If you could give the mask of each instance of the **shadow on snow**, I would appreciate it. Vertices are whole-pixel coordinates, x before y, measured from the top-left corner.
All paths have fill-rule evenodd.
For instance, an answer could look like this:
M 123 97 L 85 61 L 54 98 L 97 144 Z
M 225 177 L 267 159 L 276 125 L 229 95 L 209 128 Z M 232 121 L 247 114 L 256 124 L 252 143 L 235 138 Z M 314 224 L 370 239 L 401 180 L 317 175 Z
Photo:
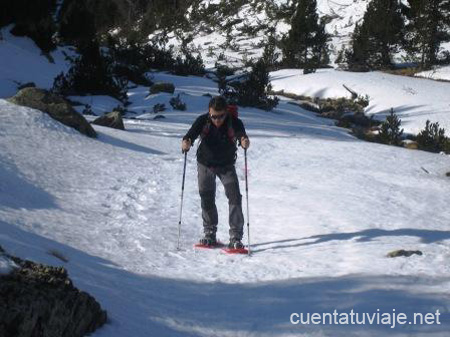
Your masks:
M 109 261 L 31 233 L 26 232 L 10 224 L 0 222 L 0 243 L 10 254 L 58 266 L 62 262 L 47 253 L 49 249 L 56 249 L 70 260 L 65 266 L 76 286 L 92 294 L 108 312 L 111 322 L 95 333 L 95 336 L 160 336 L 231 336 L 300 334 L 323 333 L 335 336 L 379 336 L 383 335 L 402 336 L 420 333 L 436 333 L 443 336 L 448 332 L 449 296 L 432 293 L 415 293 L 402 289 L 422 284 L 438 286 L 448 280 L 422 277 L 350 275 L 326 278 L 301 278 L 283 281 L 248 284 L 207 283 L 163 278 L 129 272 Z M 391 329 L 389 325 L 290 325 L 291 313 L 332 313 L 335 309 L 340 313 L 349 313 L 352 309 L 358 313 L 392 313 L 395 308 L 397 313 L 405 313 L 410 320 L 414 313 L 433 313 L 439 308 L 441 325 L 403 325 Z M 364 235 L 369 239 L 376 236 L 389 235 L 388 231 L 370 230 L 356 233 L 315 236 L 319 241 L 338 240 Z M 441 239 L 443 235 L 434 231 L 398 230 L 390 235 L 418 235 L 429 241 Z

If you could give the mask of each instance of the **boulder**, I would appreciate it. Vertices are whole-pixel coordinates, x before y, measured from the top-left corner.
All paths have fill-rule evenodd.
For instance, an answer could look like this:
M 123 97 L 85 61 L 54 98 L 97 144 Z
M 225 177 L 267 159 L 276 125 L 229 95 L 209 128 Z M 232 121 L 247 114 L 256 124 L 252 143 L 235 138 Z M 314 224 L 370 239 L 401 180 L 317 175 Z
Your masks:
M 96 119 L 92 122 L 94 124 L 113 128 L 123 130 L 125 130 L 123 120 L 120 111 L 115 110 L 111 112 L 100 117 Z
M 162 92 L 173 94 L 175 90 L 175 86 L 171 83 L 163 82 L 159 82 L 154 84 L 150 87 L 150 94 L 156 94 Z
M 30 87 L 21 90 L 14 96 L 8 99 L 9 102 L 39 110 L 48 114 L 49 116 L 65 125 L 73 128 L 90 137 L 97 137 L 96 132 L 83 116 L 76 112 L 72 106 L 62 97 L 46 90 Z
M 64 268 L 47 266 L 29 261 L 25 261 L 15 257 L 9 256 L 18 267 L 8 274 L 0 276 L 0 332 L 0 336 L 13 336 L 17 337 L 34 336 L 66 336 L 81 337 L 94 331 L 105 323 L 107 319 L 107 315 L 93 297 L 86 293 L 81 291 L 74 287 Z

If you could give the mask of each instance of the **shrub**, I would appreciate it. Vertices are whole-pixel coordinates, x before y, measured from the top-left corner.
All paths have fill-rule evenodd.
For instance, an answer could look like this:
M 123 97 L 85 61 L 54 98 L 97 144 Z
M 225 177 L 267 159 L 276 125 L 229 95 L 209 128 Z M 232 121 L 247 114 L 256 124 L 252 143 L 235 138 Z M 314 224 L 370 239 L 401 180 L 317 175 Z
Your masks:
M 150 69 L 167 70 L 171 70 L 175 61 L 173 57 L 172 50 L 171 48 L 167 49 L 165 46 L 164 41 L 149 43 L 147 41 L 141 42 L 130 43 L 108 36 L 108 45 L 115 61 L 121 66 L 129 68 L 132 72 L 141 76 Z M 134 81 L 133 82 L 140 84 Z
M 123 117 L 125 115 L 127 111 L 126 108 L 120 105 L 118 105 L 111 111 L 116 111 L 120 113 Z
M 173 94 L 175 90 L 175 86 L 171 83 L 163 82 L 159 82 L 154 84 L 150 87 L 150 94 L 156 94 L 162 92 Z
M 153 84 L 151 80 L 145 76 L 144 72 L 140 71 L 140 69 L 136 67 L 131 65 L 127 65 L 117 64 L 116 66 L 115 64 L 113 71 L 115 76 L 121 78 L 126 78 L 127 80 L 132 82 L 138 85 L 145 86 L 150 86 Z
M 331 111 L 335 112 L 340 116 L 346 113 L 363 114 L 364 112 L 364 108 L 367 106 L 365 101 L 362 102 L 358 100 L 354 100 L 342 97 L 337 99 L 329 98 L 324 100 L 320 98 L 318 102 L 322 113 L 326 113 Z
M 57 28 L 53 18 L 58 3 L 54 0 L 27 1 L 25 0 L 2 0 L 0 18 L 0 27 L 14 23 L 11 33 L 17 36 L 29 36 L 44 53 L 48 53 L 56 47 L 53 37 L 56 32 Z
M 92 109 L 91 105 L 87 104 L 86 103 L 85 107 L 82 112 L 83 115 L 95 115 Z
M 446 152 L 450 152 L 450 143 L 449 139 L 445 135 L 445 129 L 439 127 L 439 122 L 431 123 L 427 119 L 425 128 L 418 134 L 416 140 L 420 149 L 427 151 L 434 152 L 438 153 L 442 151 Z
M 186 109 L 186 104 L 180 99 L 180 95 L 179 94 L 175 97 L 171 98 L 170 102 L 169 102 L 172 107 L 176 110 L 185 111 Z
M 113 70 L 113 64 L 111 59 L 101 53 L 98 45 L 95 41 L 81 48 L 80 52 L 81 56 L 72 61 L 72 66 L 66 74 L 60 73 L 54 80 L 52 91 L 62 95 L 69 95 L 73 94 L 82 95 L 89 94 L 108 95 L 114 97 L 123 102 L 127 101 L 126 88 L 128 81 L 124 78 L 114 77 Z
M 254 64 L 251 71 L 248 75 L 246 80 L 235 84 L 237 100 L 238 104 L 244 106 L 250 106 L 260 108 L 266 110 L 272 110 L 278 103 L 278 97 L 272 98 L 268 97 L 268 94 L 271 90 L 271 85 L 269 79 L 269 72 L 266 63 L 261 59 Z
M 233 99 L 231 91 L 232 90 L 228 85 L 228 83 L 226 77 L 229 76 L 234 75 L 234 69 L 231 68 L 226 65 L 222 65 L 217 62 L 216 62 L 215 66 L 216 70 L 216 75 L 218 80 L 218 84 L 219 94 L 225 97 L 230 100 L 230 103 L 232 103 Z
M 153 113 L 155 113 L 155 114 L 160 112 L 165 111 L 166 107 L 165 109 L 165 104 L 161 103 L 158 103 L 153 106 Z
M 379 138 L 381 143 L 392 145 L 401 146 L 402 142 L 403 129 L 400 129 L 401 121 L 395 113 L 393 109 L 391 109 L 390 114 L 382 124 L 380 129 Z
M 172 72 L 173 74 L 181 76 L 186 76 L 190 75 L 199 76 L 203 76 L 205 73 L 205 67 L 200 53 L 197 57 L 193 57 L 190 53 L 184 53 L 184 57 L 178 56 L 175 61 Z

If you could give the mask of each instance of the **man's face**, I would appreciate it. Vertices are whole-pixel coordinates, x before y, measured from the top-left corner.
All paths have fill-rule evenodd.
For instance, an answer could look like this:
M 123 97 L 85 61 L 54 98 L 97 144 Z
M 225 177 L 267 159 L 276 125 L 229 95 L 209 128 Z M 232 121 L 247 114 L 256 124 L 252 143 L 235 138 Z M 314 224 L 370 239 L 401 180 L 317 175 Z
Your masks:
M 209 108 L 209 112 L 212 123 L 218 128 L 223 125 L 225 119 L 227 114 L 226 110 L 216 110 L 212 108 Z

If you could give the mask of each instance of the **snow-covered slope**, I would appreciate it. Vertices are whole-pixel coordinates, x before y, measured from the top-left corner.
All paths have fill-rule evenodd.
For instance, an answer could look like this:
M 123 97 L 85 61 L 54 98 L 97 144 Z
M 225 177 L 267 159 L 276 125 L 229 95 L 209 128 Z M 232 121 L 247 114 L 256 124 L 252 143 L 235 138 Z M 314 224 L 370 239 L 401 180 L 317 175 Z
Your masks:
M 190 30 L 171 32 L 168 36 L 170 45 L 174 46 L 175 50 L 179 50 L 182 43 L 182 38 L 192 37 L 192 41 L 188 44 L 192 50 L 200 53 L 208 68 L 213 68 L 218 57 L 224 62 L 234 66 L 242 66 L 243 61 L 251 59 L 257 59 L 262 56 L 263 51 L 272 30 L 279 41 L 289 31 L 290 27 L 290 15 L 294 10 L 292 0 L 254 0 L 230 2 L 223 0 L 203 0 L 193 6 L 188 12 L 187 18 L 192 26 Z M 325 21 L 325 29 L 331 38 L 328 43 L 331 66 L 333 65 L 340 51 L 350 48 L 351 36 L 356 25 L 360 23 L 371 0 L 317 0 L 317 9 L 320 19 Z M 205 17 L 193 18 L 192 13 L 199 8 L 204 8 Z M 402 57 L 404 53 L 399 53 L 393 57 L 400 63 L 406 62 Z M 450 48 L 448 42 L 441 45 L 443 51 Z M 156 32 L 152 38 L 164 32 Z M 408 5 L 407 0 L 402 0 L 403 4 Z M 210 25 L 215 25 L 212 30 Z M 223 9 L 218 8 L 221 4 Z
M 65 59 L 64 53 L 70 55 L 74 54 L 67 48 L 61 49 L 59 48 L 51 53 L 52 63 L 43 55 L 41 51 L 31 39 L 27 38 L 20 38 L 12 36 L 10 32 L 11 26 L 7 27 L 3 27 L 0 31 L 0 61 L 0 98 L 12 97 L 17 91 L 18 86 L 26 83 L 33 82 L 39 87 L 48 89 L 52 87 L 54 79 L 60 72 L 68 70 L 69 64 Z
M 443 67 L 436 67 L 435 69 L 418 73 L 416 76 L 425 78 L 439 80 L 450 81 L 450 66 L 445 66 Z
M 362 142 L 332 124 L 284 101 L 272 112 L 242 108 L 240 113 L 253 143 L 248 153 L 249 170 L 250 227 L 254 254 L 250 257 L 225 255 L 218 251 L 194 251 L 192 245 L 201 235 L 200 203 L 197 188 L 194 150 L 188 156 L 181 250 L 176 250 L 183 157 L 180 152 L 180 140 L 197 115 L 205 111 L 209 99 L 202 94 L 216 91 L 216 83 L 203 79 L 173 77 L 177 89 L 188 104 L 188 112 L 166 111 L 164 120 L 154 121 L 150 114 L 126 122 L 126 132 L 96 126 L 100 138 L 91 139 L 53 121 L 47 115 L 0 100 L 0 244 L 12 254 L 55 265 L 63 263 L 47 252 L 55 249 L 70 260 L 66 266 L 76 286 L 93 294 L 110 314 L 111 322 L 93 336 L 378 336 L 382 335 L 403 336 L 444 336 L 448 334 L 450 270 L 446 262 L 450 256 L 448 195 L 450 186 L 445 173 L 450 170 L 450 157 Z M 407 314 L 441 311 L 441 325 L 404 325 L 392 329 L 386 325 L 291 325 L 289 319 L 292 312 L 331 312 L 336 309 L 340 312 L 403 312 Z M 217 201 L 220 216 L 218 237 L 224 241 L 228 239 L 227 204 L 223 189 L 219 187 Z M 137 88 L 133 95 L 133 106 L 147 107 L 170 98 L 163 95 L 146 97 Z M 386 254 L 395 249 L 420 249 L 424 255 L 393 259 L 386 258 Z M 240 151 L 237 166 L 243 194 L 243 159 Z
M 8 274 L 12 269 L 15 265 L 13 261 L 12 261 L 8 258 L 5 256 L 1 256 L 0 254 L 0 275 Z
M 280 17 L 281 8 L 292 5 L 292 1 L 287 0 L 269 1 L 260 1 L 252 0 L 227 4 L 227 1 L 215 1 L 205 0 L 199 5 L 195 4 L 196 9 L 202 7 L 206 9 L 213 8 L 223 3 L 228 15 L 224 16 L 218 15 L 223 11 L 212 10 L 216 15 L 212 20 L 217 26 L 213 32 L 204 29 L 205 23 L 202 19 L 196 24 L 192 22 L 192 13 L 195 9 L 191 8 L 187 16 L 193 25 L 192 30 L 182 33 L 178 31 L 169 34 L 169 43 L 178 48 L 181 44 L 181 35 L 185 38 L 191 35 L 193 39 L 189 46 L 201 53 L 207 67 L 213 67 L 219 55 L 229 64 L 237 66 L 242 65 L 242 60 L 261 57 L 266 42 L 272 28 L 279 39 L 290 30 L 290 18 L 285 16 L 285 18 Z M 320 18 L 326 18 L 326 30 L 331 38 L 329 45 L 332 62 L 341 49 L 349 45 L 351 35 L 355 26 L 362 18 L 369 0 L 341 0 L 337 1 L 325 0 L 320 0 L 316 2 Z M 152 37 L 161 34 L 157 32 Z
M 291 93 L 313 97 L 328 98 L 351 97 L 350 92 L 345 89 L 344 85 L 362 96 L 369 96 L 370 102 L 364 113 L 368 115 L 375 115 L 377 119 L 384 120 L 392 107 L 402 121 L 402 127 L 407 133 L 416 134 L 425 127 L 426 120 L 437 122 L 448 131 L 446 136 L 450 135 L 450 103 L 449 99 L 450 83 L 411 77 L 392 75 L 380 72 L 358 73 L 347 72 L 330 69 L 319 70 L 313 74 L 304 75 L 301 70 L 287 70 L 271 72 L 271 82 L 275 91 L 283 90 L 287 93 Z

